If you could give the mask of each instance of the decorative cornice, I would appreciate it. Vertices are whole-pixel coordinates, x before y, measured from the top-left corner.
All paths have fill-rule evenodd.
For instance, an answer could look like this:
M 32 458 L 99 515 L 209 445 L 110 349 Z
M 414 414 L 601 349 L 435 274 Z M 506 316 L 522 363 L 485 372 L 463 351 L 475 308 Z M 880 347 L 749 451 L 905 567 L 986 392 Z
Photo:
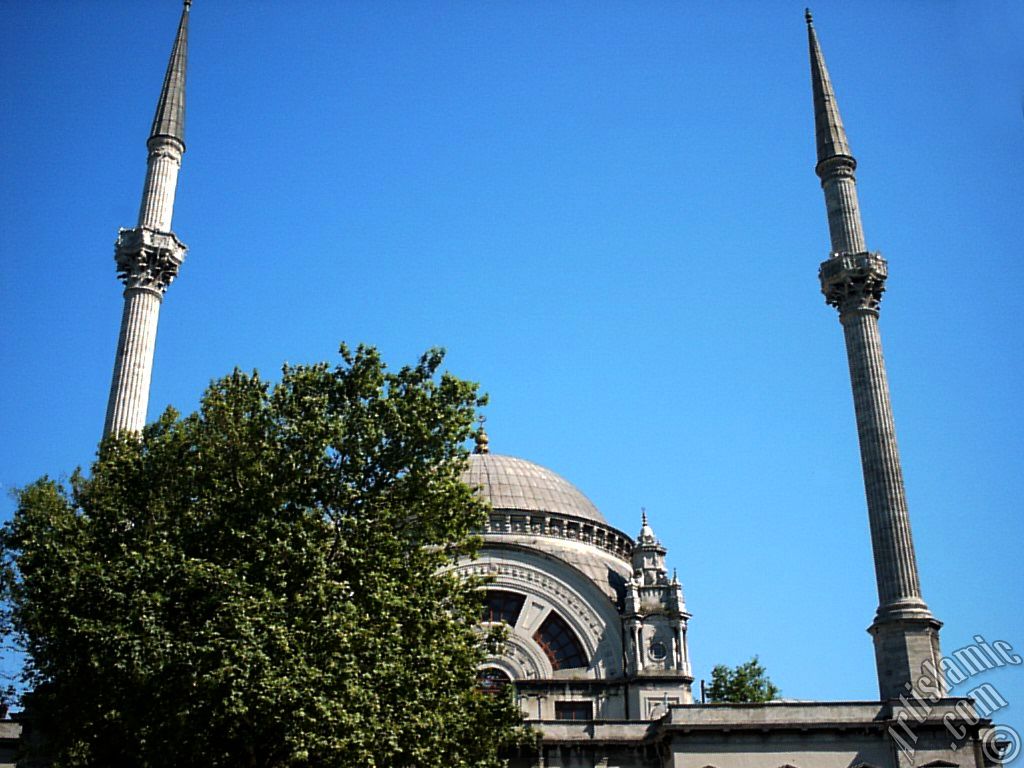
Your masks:
M 542 536 L 582 542 L 606 551 L 630 564 L 634 544 L 630 536 L 612 527 L 595 521 L 574 516 L 551 513 L 524 511 L 493 510 L 480 533 L 485 537 L 499 535 L 515 535 Z
M 150 137 L 147 141 L 148 154 L 150 158 L 159 157 L 165 157 L 171 159 L 177 163 L 180 167 L 185 147 L 182 141 L 172 136 L 164 135 Z
M 823 186 L 827 182 L 834 179 L 838 179 L 847 178 L 855 181 L 855 172 L 857 165 L 856 159 L 851 156 L 838 155 L 825 158 L 818 163 L 815 168 L 815 172 L 820 179 Z
M 142 290 L 150 292 L 162 298 L 171 282 L 176 278 L 188 248 L 172 233 L 157 231 L 147 227 L 137 227 L 130 229 L 121 229 L 115 244 L 115 259 L 118 278 L 124 283 L 126 290 Z
M 878 315 L 887 276 L 887 263 L 879 253 L 869 252 L 859 253 L 836 253 L 820 265 L 819 278 L 826 303 L 839 309 L 840 318 L 852 314 L 869 314 Z

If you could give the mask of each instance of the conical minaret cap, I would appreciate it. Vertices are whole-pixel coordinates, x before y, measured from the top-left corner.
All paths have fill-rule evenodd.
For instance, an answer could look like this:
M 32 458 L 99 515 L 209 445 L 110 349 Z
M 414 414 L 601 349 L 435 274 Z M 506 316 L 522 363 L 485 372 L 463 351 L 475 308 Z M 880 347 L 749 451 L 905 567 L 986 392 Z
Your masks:
M 186 78 L 188 23 L 191 0 L 185 0 L 178 29 L 153 122 L 150 137 L 167 136 L 176 139 L 184 145 L 185 119 L 185 96 Z
M 839 111 L 834 92 L 813 24 L 811 12 L 808 8 L 805 12 L 805 18 L 807 23 L 817 146 L 817 160 L 819 164 L 830 158 L 838 156 L 853 158 Z

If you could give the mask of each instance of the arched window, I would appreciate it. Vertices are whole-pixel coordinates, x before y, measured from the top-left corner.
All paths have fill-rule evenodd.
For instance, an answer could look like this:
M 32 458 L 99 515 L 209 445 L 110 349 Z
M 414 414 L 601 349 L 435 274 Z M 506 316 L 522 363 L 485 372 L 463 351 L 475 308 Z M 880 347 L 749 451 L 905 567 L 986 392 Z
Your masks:
M 547 617 L 534 635 L 534 640 L 539 644 L 546 654 L 555 670 L 582 667 L 586 667 L 588 663 L 583 646 L 570 626 L 559 615 L 552 611 Z
M 485 693 L 494 695 L 499 693 L 508 685 L 512 683 L 511 677 L 502 670 L 496 667 L 485 667 L 478 672 L 478 684 L 481 691 Z
M 497 590 L 490 590 L 486 592 L 482 620 L 486 622 L 504 622 L 511 626 L 515 626 L 525 601 L 525 596 L 517 593 Z

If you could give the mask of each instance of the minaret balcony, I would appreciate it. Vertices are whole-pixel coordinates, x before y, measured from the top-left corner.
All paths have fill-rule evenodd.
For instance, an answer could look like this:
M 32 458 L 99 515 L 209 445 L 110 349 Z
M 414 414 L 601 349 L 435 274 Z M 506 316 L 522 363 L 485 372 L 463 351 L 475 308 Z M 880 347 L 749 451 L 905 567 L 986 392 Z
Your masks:
M 177 275 L 188 248 L 172 232 L 161 232 L 145 226 L 129 229 L 121 229 L 115 244 L 115 260 L 118 277 L 124 282 L 126 289 L 135 288 L 153 291 L 162 296 Z
M 867 311 L 877 314 L 888 273 L 887 263 L 880 253 L 866 251 L 857 253 L 835 252 L 819 267 L 819 278 L 826 303 L 837 308 L 842 315 L 853 310 Z

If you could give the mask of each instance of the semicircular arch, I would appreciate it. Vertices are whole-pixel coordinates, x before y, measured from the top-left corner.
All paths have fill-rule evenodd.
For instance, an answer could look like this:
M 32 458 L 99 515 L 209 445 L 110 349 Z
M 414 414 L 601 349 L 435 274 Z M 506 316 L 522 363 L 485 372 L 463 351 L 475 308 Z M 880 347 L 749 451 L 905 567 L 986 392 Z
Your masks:
M 548 557 L 531 549 L 501 546 L 485 548 L 476 559 L 458 564 L 454 570 L 465 576 L 485 579 L 489 589 L 511 591 L 525 596 L 525 603 L 506 643 L 509 652 L 522 660 L 524 676 L 563 677 L 605 677 L 620 673 L 622 652 L 621 625 L 617 608 L 599 588 L 584 574 L 559 558 Z M 532 637 L 553 610 L 567 623 L 583 646 L 589 663 L 587 669 L 553 670 L 550 661 Z

